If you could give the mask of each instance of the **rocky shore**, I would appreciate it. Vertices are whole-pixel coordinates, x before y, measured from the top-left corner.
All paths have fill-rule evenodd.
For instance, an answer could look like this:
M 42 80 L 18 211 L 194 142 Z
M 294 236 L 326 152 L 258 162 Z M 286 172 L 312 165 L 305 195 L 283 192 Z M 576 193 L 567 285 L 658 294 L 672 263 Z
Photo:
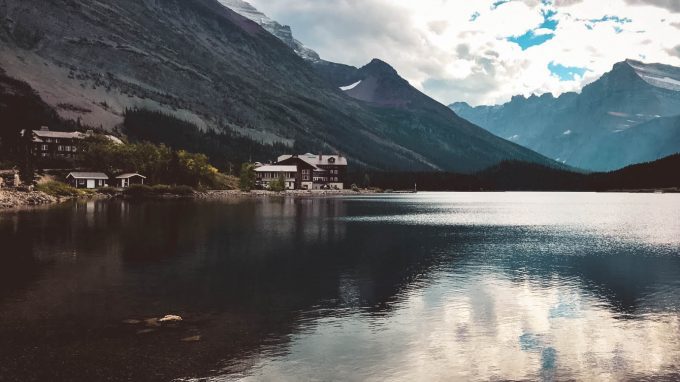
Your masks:
M 291 190 L 283 192 L 276 192 L 260 190 L 254 190 L 250 192 L 245 192 L 238 190 L 209 190 L 181 196 L 173 195 L 158 195 L 154 197 L 159 199 L 172 198 L 185 198 L 201 200 L 236 200 L 248 198 L 279 197 L 325 197 L 370 194 L 374 194 L 376 191 L 368 190 L 353 191 L 351 190 L 317 190 L 313 191 L 301 190 Z M 52 196 L 40 191 L 22 191 L 11 189 L 0 189 L 0 209 L 13 208 L 28 206 L 36 206 L 55 203 L 71 198 L 59 198 Z M 86 197 L 88 199 L 99 197 L 104 198 L 119 197 L 123 194 L 115 195 L 91 194 Z
M 284 192 L 277 192 L 262 190 L 255 190 L 248 192 L 237 190 L 211 190 L 203 192 L 196 192 L 193 197 L 197 199 L 217 200 L 222 199 L 245 198 L 270 197 L 319 197 L 342 196 L 368 194 L 373 194 L 377 192 L 370 190 L 363 190 L 355 191 L 347 189 L 348 190 L 316 190 L 312 191 L 308 190 L 288 190 Z
M 39 191 L 23 191 L 4 189 L 0 189 L 0 208 L 13 208 L 25 206 L 36 206 L 58 202 L 58 199 L 43 192 Z

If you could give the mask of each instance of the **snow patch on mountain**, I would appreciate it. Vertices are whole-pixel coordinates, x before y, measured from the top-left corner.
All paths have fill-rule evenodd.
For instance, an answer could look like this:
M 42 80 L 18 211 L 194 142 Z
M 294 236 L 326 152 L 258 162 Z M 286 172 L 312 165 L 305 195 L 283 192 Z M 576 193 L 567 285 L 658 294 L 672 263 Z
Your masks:
M 661 64 L 646 64 L 638 61 L 628 60 L 627 62 L 645 82 L 656 87 L 676 91 L 680 91 L 680 68 Z
M 641 77 L 647 82 L 655 86 L 672 90 L 676 91 L 680 91 L 680 81 L 669 77 L 662 77 L 664 78 L 643 75 Z
M 339 88 L 343 91 L 345 91 L 353 89 L 357 86 L 363 81 L 361 80 L 358 81 L 352 84 L 346 86 L 342 86 Z

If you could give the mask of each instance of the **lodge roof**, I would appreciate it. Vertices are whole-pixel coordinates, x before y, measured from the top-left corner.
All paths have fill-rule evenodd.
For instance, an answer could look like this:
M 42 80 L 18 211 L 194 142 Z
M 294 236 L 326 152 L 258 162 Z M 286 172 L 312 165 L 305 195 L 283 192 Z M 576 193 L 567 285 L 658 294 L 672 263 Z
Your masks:
M 315 154 L 307 153 L 305 154 L 297 155 L 297 157 L 306 162 L 314 166 L 325 165 L 331 165 L 346 166 L 348 163 L 347 158 L 341 155 L 335 155 Z M 293 155 L 280 155 L 277 160 L 280 162 L 289 159 L 293 157 Z
M 33 130 L 34 135 L 41 138 L 52 138 L 75 139 L 82 139 L 86 135 L 80 132 L 71 132 L 51 131 L 37 130 Z
M 91 135 L 91 131 L 84 133 L 76 131 L 74 132 L 52 131 L 45 127 L 40 130 L 32 130 L 33 134 L 33 141 L 37 143 L 44 142 L 41 138 L 64 139 L 83 139 Z M 124 143 L 119 138 L 112 135 L 103 135 L 108 139 L 114 143 L 119 144 Z
M 65 177 L 72 177 L 75 179 L 99 179 L 108 180 L 109 178 L 107 175 L 101 172 L 71 172 Z
M 293 165 L 264 165 L 259 167 L 258 167 L 254 170 L 257 172 L 297 172 L 297 166 Z

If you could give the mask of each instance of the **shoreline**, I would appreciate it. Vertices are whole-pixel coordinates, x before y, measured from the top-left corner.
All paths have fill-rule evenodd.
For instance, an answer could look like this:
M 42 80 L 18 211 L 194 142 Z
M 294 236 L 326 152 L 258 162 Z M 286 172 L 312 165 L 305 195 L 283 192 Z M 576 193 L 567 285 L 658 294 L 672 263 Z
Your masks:
M 14 189 L 0 189 L 0 211 L 28 207 L 28 208 L 52 205 L 74 200 L 110 199 L 143 200 L 185 199 L 202 200 L 228 200 L 270 198 L 315 198 L 360 195 L 393 194 L 410 194 L 414 192 L 403 192 L 395 191 L 389 192 L 363 189 L 356 191 L 350 189 L 340 190 L 289 190 L 281 192 L 262 190 L 255 190 L 248 192 L 237 190 L 217 190 L 197 191 L 189 195 L 164 194 L 151 196 L 137 197 L 127 196 L 121 193 L 113 195 L 97 193 L 86 196 L 75 196 L 71 197 L 53 196 L 41 191 L 22 191 Z M 671 188 L 667 189 L 640 189 L 596 191 L 581 191 L 584 192 L 619 193 L 650 193 L 655 194 L 680 193 L 680 189 Z M 540 192 L 562 192 L 560 191 L 536 191 Z M 494 192 L 515 192 L 513 191 L 490 191 Z M 443 192 L 462 192 L 460 191 L 439 191 Z M 489 191 L 476 191 L 480 193 Z M 531 191 L 517 191 L 521 192 L 533 192 Z M 570 192 L 581 192 L 579 191 L 566 191 Z
M 0 209 L 4 210 L 9 209 L 25 207 L 34 207 L 58 203 L 62 201 L 61 199 L 47 194 L 41 191 L 22 191 L 11 189 L 0 189 Z
M 364 190 L 354 191 L 350 189 L 344 190 L 290 190 L 278 192 L 263 190 L 255 190 L 248 192 L 237 190 L 212 190 L 197 192 L 188 198 L 208 200 L 226 199 L 233 198 L 250 198 L 273 197 L 325 197 L 336 196 L 359 195 L 376 194 L 376 191 L 368 190 Z
M 365 190 L 356 191 L 350 190 L 322 190 L 314 191 L 290 190 L 283 192 L 277 192 L 262 190 L 255 190 L 248 192 L 237 190 L 219 190 L 197 191 L 189 195 L 164 194 L 151 196 L 135 197 L 127 196 L 121 193 L 113 195 L 97 193 L 86 196 L 63 197 L 53 196 L 41 191 L 24 191 L 13 189 L 0 189 L 0 210 L 7 210 L 28 207 L 37 207 L 62 203 L 73 200 L 111 199 L 142 200 L 184 199 L 203 200 L 220 200 L 257 198 L 308 197 L 324 197 L 375 194 L 377 191 Z

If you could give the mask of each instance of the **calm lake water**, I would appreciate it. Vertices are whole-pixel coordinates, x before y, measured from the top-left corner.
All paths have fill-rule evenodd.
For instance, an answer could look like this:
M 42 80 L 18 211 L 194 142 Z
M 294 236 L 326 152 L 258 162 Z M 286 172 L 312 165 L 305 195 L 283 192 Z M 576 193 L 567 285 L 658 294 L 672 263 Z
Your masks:
M 312 380 L 374 381 L 385 380 L 587 380 L 680 379 L 680 195 L 561 193 L 421 193 L 413 195 L 387 195 L 328 198 L 248 200 L 239 202 L 164 201 L 157 202 L 90 201 L 39 209 L 0 213 L 0 380 L 215 380 L 291 381 Z M 181 323 L 157 326 L 152 319 L 175 313 L 185 318 Z

